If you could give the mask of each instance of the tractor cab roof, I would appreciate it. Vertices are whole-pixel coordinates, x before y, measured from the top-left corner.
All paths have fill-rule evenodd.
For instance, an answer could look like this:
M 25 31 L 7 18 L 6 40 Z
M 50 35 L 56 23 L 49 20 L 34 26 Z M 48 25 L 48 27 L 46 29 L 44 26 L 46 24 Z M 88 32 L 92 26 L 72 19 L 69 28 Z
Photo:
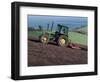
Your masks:
M 58 27 L 67 28 L 68 29 L 70 27 L 66 26 L 63 25 L 59 24 L 58 24 Z

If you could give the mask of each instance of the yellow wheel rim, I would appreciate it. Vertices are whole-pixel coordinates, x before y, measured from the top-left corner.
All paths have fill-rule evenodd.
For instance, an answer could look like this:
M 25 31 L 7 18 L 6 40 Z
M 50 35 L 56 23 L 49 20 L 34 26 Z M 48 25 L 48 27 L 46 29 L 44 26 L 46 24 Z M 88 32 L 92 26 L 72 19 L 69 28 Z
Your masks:
M 47 42 L 47 38 L 45 37 L 43 37 L 42 40 L 43 43 L 46 43 Z
M 65 39 L 61 39 L 60 42 L 62 45 L 65 44 Z
M 42 39 L 45 41 L 48 39 L 45 37 Z

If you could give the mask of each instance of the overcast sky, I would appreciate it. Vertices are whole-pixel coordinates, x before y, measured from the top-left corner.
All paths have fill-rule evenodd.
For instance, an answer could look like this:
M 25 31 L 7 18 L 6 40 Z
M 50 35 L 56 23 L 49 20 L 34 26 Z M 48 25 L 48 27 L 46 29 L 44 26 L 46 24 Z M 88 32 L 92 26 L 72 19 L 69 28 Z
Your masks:
M 73 28 L 83 26 L 87 26 L 88 24 L 88 18 L 86 17 L 82 17 L 68 16 L 43 16 L 39 15 L 41 16 L 37 15 L 28 15 L 28 27 L 32 27 L 37 28 L 40 24 L 44 29 L 47 28 L 47 24 L 49 24 L 50 27 L 52 25 L 52 21 L 54 21 L 54 25 L 53 25 L 55 29 L 57 26 L 57 24 L 62 24 L 69 27 L 69 28 Z

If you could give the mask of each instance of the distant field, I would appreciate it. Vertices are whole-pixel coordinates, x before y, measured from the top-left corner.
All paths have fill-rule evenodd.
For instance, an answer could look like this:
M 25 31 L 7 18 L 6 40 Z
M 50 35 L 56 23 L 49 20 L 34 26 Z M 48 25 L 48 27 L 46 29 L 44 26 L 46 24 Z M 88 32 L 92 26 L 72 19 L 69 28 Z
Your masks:
M 87 34 L 87 30 L 88 32 L 87 27 L 80 27 L 82 28 L 77 28 L 72 31 L 77 32 L 83 34 Z
M 36 36 L 36 37 L 40 36 L 43 32 L 39 31 L 28 31 L 28 36 Z
M 69 32 L 69 37 L 73 43 L 79 43 L 77 44 L 87 45 L 87 35 L 82 34 L 74 32 Z M 38 31 L 29 31 L 28 34 L 28 36 L 34 36 L 38 37 L 44 32 Z
M 87 27 L 84 27 L 77 30 L 81 31 L 87 32 Z

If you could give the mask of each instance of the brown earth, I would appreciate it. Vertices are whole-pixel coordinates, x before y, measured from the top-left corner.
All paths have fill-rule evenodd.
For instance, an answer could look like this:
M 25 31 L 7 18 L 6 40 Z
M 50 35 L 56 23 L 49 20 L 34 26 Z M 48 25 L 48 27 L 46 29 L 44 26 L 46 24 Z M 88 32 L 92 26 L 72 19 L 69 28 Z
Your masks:
M 38 38 L 33 37 L 29 37 L 28 42 L 28 66 L 41 66 L 56 65 L 64 65 L 79 64 L 85 64 L 89 63 L 87 61 L 88 57 L 87 59 L 87 46 L 80 45 L 81 49 L 74 49 L 67 47 L 61 47 L 56 44 L 57 43 L 52 43 L 52 42 L 48 44 L 44 44 L 40 43 L 40 40 L 39 42 Z

